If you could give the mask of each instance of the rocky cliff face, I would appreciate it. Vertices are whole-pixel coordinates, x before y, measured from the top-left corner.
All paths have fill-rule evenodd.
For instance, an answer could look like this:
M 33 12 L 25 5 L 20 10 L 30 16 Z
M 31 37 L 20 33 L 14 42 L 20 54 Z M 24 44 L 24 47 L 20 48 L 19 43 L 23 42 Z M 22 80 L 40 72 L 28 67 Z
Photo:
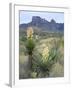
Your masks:
M 33 27 L 37 28 L 42 31 L 55 32 L 63 32 L 64 30 L 64 23 L 56 23 L 55 20 L 52 19 L 50 22 L 38 16 L 34 16 L 33 15 L 32 20 L 30 23 L 26 24 L 20 24 L 19 27 L 20 30 L 25 30 L 29 27 Z

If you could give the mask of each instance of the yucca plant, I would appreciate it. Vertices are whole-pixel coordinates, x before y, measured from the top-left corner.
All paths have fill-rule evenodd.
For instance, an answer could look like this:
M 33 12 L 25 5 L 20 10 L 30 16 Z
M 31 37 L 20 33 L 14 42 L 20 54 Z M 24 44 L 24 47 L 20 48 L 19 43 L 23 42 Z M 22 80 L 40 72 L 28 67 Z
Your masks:
M 37 74 L 37 77 L 45 77 L 49 76 L 49 72 L 53 64 L 57 62 L 57 49 L 55 48 L 51 48 L 51 50 L 48 50 L 48 47 L 45 47 L 42 53 L 37 52 L 37 54 L 34 54 L 33 57 L 32 68 L 33 72 L 37 72 L 36 76 Z M 41 72 L 41 76 L 39 76 L 40 74 Z
M 33 38 L 33 30 L 30 26 L 27 30 L 27 40 L 25 45 L 27 54 L 28 54 L 29 60 L 29 64 L 31 70 L 32 64 L 32 56 L 35 45 L 35 40 Z

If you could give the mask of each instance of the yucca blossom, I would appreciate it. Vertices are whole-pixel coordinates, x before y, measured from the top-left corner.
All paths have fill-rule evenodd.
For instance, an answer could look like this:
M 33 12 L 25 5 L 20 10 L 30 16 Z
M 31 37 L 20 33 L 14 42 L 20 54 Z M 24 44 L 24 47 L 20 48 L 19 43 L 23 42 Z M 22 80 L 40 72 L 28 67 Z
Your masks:
M 43 62 L 47 61 L 49 54 L 49 48 L 47 46 L 43 49 L 42 56 Z
M 43 43 L 42 46 L 44 49 L 46 46 L 46 44 Z
M 33 31 L 32 27 L 29 27 L 27 30 L 27 38 L 33 38 Z

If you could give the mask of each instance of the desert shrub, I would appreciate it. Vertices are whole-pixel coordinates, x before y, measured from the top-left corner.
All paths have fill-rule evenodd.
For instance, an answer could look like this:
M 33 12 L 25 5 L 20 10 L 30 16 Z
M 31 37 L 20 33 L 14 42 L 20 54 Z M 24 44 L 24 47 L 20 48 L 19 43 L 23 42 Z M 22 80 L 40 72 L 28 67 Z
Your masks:
M 22 40 L 23 42 L 27 40 L 26 36 L 22 36 L 21 38 L 21 42 Z
M 49 77 L 63 77 L 64 75 L 64 67 L 60 64 L 58 62 L 56 63 L 55 63 L 52 67 L 50 71 Z

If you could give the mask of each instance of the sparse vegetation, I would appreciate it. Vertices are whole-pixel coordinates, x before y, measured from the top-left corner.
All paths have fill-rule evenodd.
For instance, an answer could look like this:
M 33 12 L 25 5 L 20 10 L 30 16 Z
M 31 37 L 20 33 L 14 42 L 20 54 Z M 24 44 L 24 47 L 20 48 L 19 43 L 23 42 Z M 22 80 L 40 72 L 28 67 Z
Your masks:
M 53 33 L 45 32 L 35 32 L 35 34 L 32 30 L 32 33 L 29 35 L 25 33 L 27 32 L 22 33 L 22 36 L 20 33 L 19 46 L 19 77 L 20 79 L 29 78 L 37 78 L 52 77 L 63 77 L 64 75 L 64 42 L 63 33 L 57 33 L 51 32 Z M 32 61 L 30 64 L 30 60 Z M 30 69 L 30 65 L 31 63 L 31 67 Z

